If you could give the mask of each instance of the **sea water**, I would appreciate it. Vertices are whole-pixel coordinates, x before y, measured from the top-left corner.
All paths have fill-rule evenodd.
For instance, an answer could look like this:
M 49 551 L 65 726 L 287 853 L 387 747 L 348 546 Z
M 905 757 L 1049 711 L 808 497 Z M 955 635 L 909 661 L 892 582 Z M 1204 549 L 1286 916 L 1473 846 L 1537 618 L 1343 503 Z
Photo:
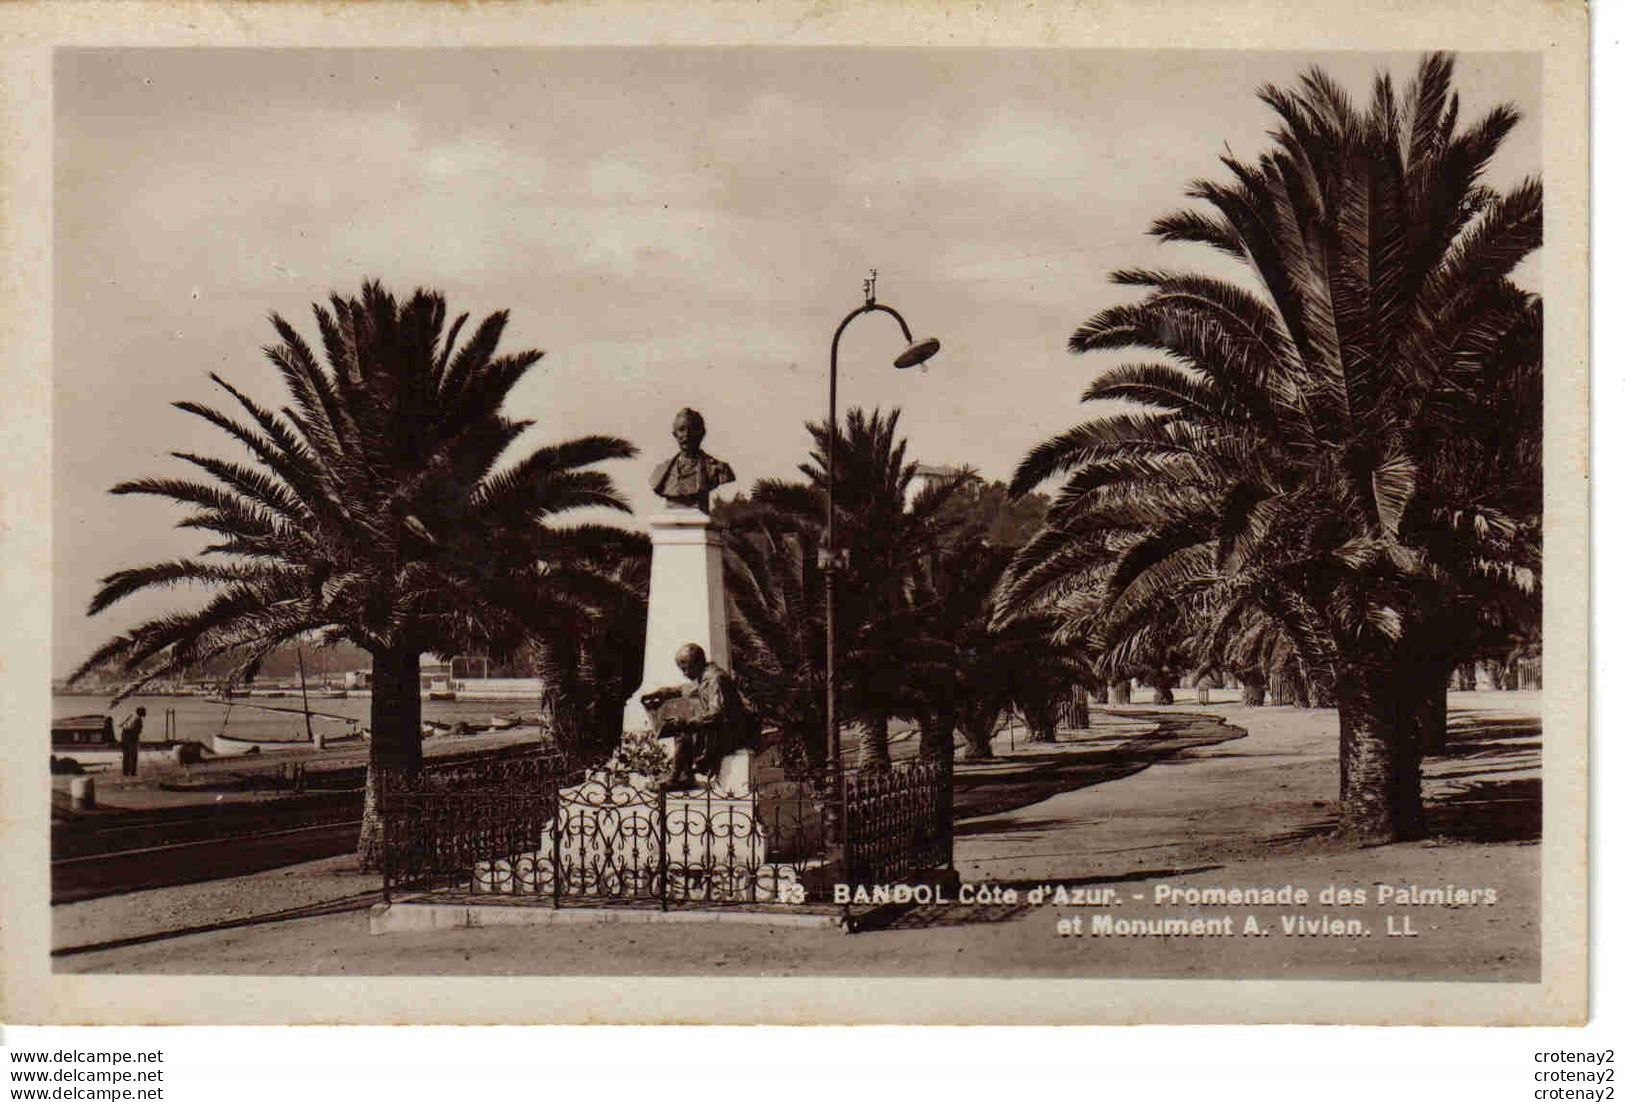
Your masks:
M 79 694 L 55 695 L 52 701 L 52 718 L 91 714 L 113 714 L 115 728 L 140 705 L 146 708 L 143 741 L 157 741 L 166 736 L 165 713 L 172 710 L 175 724 L 168 737 L 207 744 L 217 734 L 260 740 L 306 741 L 307 732 L 297 689 L 286 697 L 236 698 L 224 703 L 209 698 L 137 695 L 110 706 L 106 695 Z M 515 701 L 422 701 L 422 719 L 450 725 L 461 720 L 478 729 L 488 726 L 494 716 L 537 712 L 538 700 Z M 317 734 L 332 738 L 370 725 L 371 695 L 352 695 L 338 700 L 311 695 L 308 706 L 312 712 L 311 729 Z M 294 709 L 290 712 L 270 711 L 250 704 Z

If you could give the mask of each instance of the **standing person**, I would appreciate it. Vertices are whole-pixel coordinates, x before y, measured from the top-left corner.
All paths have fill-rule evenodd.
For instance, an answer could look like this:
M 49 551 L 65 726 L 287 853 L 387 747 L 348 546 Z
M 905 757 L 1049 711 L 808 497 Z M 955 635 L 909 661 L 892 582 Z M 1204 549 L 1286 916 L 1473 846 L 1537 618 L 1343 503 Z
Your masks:
M 144 706 L 136 708 L 134 714 L 125 719 L 120 728 L 120 739 L 122 754 L 122 772 L 124 776 L 132 777 L 137 775 L 137 768 L 140 739 L 143 729 L 146 710 Z

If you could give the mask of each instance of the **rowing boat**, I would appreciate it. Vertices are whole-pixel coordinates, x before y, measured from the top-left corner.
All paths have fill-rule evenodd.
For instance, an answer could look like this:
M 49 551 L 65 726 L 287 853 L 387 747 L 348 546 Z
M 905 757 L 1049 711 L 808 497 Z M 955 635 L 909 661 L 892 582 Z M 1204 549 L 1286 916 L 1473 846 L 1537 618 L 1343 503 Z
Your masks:
M 212 736 L 215 755 L 226 757 L 313 749 L 312 741 L 260 738 L 217 734 Z M 365 730 L 353 730 L 344 734 L 323 736 L 320 743 L 322 749 L 363 742 L 369 737 Z

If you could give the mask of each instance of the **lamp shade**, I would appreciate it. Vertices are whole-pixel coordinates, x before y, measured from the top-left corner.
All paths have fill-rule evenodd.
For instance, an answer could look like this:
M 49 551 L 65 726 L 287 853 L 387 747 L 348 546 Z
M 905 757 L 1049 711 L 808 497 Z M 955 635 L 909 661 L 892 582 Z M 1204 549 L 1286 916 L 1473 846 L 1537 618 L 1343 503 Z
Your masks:
M 911 345 L 894 360 L 894 368 L 905 369 L 921 364 L 936 354 L 940 348 L 940 342 L 935 338 L 928 338 Z

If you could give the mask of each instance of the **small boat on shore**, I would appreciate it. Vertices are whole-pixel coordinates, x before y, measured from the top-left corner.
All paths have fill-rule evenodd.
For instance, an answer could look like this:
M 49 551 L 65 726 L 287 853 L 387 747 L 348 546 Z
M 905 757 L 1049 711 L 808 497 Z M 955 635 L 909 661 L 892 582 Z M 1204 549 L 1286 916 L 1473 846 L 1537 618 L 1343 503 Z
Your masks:
M 219 756 L 230 757 L 297 749 L 308 746 L 308 742 L 233 736 L 221 733 L 212 736 L 214 753 Z
M 77 767 L 95 766 L 117 766 L 122 764 L 122 749 L 110 715 L 94 714 L 53 719 L 51 730 L 51 759 L 54 767 L 65 767 L 69 772 L 74 770 L 65 764 L 72 761 Z M 205 744 L 189 740 L 163 739 L 139 741 L 138 756 L 145 759 L 160 757 L 173 761 L 181 761 L 183 755 L 194 761 L 199 760 L 208 748 Z
M 236 757 L 257 754 L 313 749 L 313 741 L 304 740 L 269 739 L 217 734 L 212 737 L 215 755 L 226 757 Z M 351 730 L 341 734 L 322 736 L 320 748 L 324 749 L 364 742 L 368 737 L 366 730 Z

